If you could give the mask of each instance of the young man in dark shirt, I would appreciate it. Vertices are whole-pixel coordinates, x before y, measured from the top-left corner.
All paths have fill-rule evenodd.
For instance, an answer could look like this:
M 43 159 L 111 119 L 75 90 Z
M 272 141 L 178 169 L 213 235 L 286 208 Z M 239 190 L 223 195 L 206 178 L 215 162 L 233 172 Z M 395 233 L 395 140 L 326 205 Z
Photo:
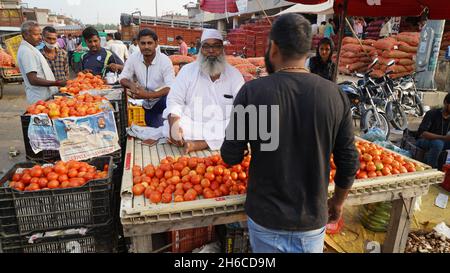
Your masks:
M 91 27 L 87 27 L 83 32 L 83 36 L 89 49 L 89 51 L 81 57 L 81 63 L 83 72 L 90 72 L 96 75 L 100 75 L 104 77 L 108 71 L 119 72 L 123 70 L 124 64 L 116 54 L 106 49 L 101 47 L 100 42 L 101 42 L 98 31 Z
M 225 141 L 221 149 L 223 160 L 229 165 L 241 163 L 250 143 L 252 156 L 245 209 L 249 217 L 248 222 L 252 249 L 257 253 L 290 252 L 323 252 L 326 223 L 335 223 L 341 218 L 345 200 L 352 185 L 359 166 L 359 158 L 354 142 L 351 112 L 349 102 L 336 84 L 309 72 L 304 66 L 312 38 L 310 24 L 303 16 L 296 14 L 288 14 L 280 17 L 275 21 L 270 36 L 270 44 L 266 59 L 266 65 L 270 76 L 249 82 L 241 89 L 235 100 L 233 113 L 228 127 Z M 337 166 L 335 195 L 328 200 L 330 161 L 332 152 Z M 268 138 L 264 130 L 271 131 L 272 138 Z M 256 122 L 251 112 L 259 113 Z M 244 130 L 245 136 L 236 137 L 234 133 L 241 134 Z M 241 112 L 242 108 L 247 110 L 247 114 Z M 251 107 L 259 109 L 252 112 Z
M 444 107 L 442 108 L 431 110 L 426 114 L 419 128 L 418 133 L 420 138 L 417 142 L 417 146 L 425 150 L 426 150 L 425 159 L 426 163 L 434 168 L 438 168 L 438 162 L 439 156 L 442 151 L 450 149 L 450 135 L 448 135 L 450 128 L 450 93 L 444 98 Z

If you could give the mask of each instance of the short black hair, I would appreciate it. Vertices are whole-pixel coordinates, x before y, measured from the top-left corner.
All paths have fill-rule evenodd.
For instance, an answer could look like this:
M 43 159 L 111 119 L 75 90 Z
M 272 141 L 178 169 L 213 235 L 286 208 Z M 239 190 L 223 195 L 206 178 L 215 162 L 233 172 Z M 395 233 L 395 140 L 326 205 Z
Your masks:
M 284 58 L 295 58 L 304 57 L 309 52 L 312 41 L 312 32 L 310 23 L 304 16 L 297 14 L 287 14 L 279 17 L 273 24 L 270 34 L 270 38 L 280 49 L 281 53 Z
M 326 25 L 326 21 L 322 21 L 321 24 L 322 25 Z
M 45 32 L 52 33 L 57 33 L 56 29 L 54 27 L 50 26 L 46 26 L 43 30 L 42 34 L 43 33 L 47 33 Z
M 122 38 L 121 34 L 119 32 L 115 32 L 117 33 L 114 33 L 114 39 L 117 40 L 121 40 Z
M 450 93 L 448 93 L 444 99 L 444 103 L 450 104 Z
M 177 35 L 175 39 L 178 40 L 183 40 L 183 37 L 179 35 L 178 36 Z
M 114 38 L 113 34 L 112 33 L 108 33 L 107 36 L 107 37 Z
M 156 32 L 150 29 L 143 29 L 138 33 L 137 38 L 137 40 L 139 40 L 143 37 L 148 36 L 152 37 L 155 42 L 158 41 L 158 37 L 156 33 Z
M 327 21 L 331 23 L 332 22 L 333 22 L 335 21 L 331 18 Z
M 83 37 L 86 41 L 90 39 L 95 36 L 99 37 L 99 33 L 98 32 L 95 28 L 91 27 L 87 27 L 83 32 L 82 35 Z

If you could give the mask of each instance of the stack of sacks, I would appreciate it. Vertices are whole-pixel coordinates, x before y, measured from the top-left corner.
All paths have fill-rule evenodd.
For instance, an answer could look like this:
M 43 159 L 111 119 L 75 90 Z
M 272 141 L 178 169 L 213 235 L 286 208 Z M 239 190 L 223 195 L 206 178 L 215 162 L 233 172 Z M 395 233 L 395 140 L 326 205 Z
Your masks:
M 195 59 L 195 58 L 188 56 L 176 55 L 172 55 L 168 57 L 171 59 L 173 66 L 175 74 L 177 76 L 180 70 L 180 65 L 191 63 L 196 60 Z
M 415 70 L 415 57 L 417 53 L 417 48 L 420 38 L 420 34 L 415 32 L 404 32 L 394 37 L 390 37 L 378 40 L 374 45 L 376 49 L 376 55 L 372 56 L 375 58 L 378 57 L 379 63 L 373 68 L 375 69 L 370 76 L 374 77 L 382 77 L 388 69 L 387 65 L 391 60 L 395 60 L 395 65 L 391 66 L 388 70 L 395 72 L 389 76 L 392 78 L 397 78 L 412 74 Z
M 323 35 L 314 35 L 312 41 L 311 48 L 312 50 L 316 50 L 317 47 L 321 39 L 325 38 L 324 37 Z
M 383 20 L 376 20 L 378 21 L 373 21 L 369 23 L 367 29 L 366 28 L 367 35 L 367 39 L 377 40 L 380 38 L 379 35 L 384 22 Z
M 376 54 L 376 50 L 373 46 L 374 40 L 361 40 L 362 46 L 359 42 L 358 39 L 350 37 L 345 37 L 343 40 L 343 44 L 340 57 L 339 70 L 342 73 L 346 74 L 350 74 L 354 72 L 359 72 L 363 73 L 367 71 L 368 67 L 372 61 L 372 56 Z
M 245 59 L 238 57 L 230 56 L 226 56 L 226 59 L 228 63 L 236 68 L 240 71 L 244 78 L 246 82 L 252 80 L 256 78 L 257 71 L 257 67 L 250 62 L 249 60 L 259 59 L 260 58 L 255 58 Z

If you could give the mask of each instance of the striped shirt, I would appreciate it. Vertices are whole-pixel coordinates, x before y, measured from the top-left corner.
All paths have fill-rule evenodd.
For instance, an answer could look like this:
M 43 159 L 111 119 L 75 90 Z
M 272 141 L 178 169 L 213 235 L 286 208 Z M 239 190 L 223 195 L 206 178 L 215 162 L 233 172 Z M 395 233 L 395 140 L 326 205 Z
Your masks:
M 68 80 L 69 78 L 69 72 L 68 55 L 66 51 L 62 49 L 58 48 L 56 48 L 56 58 L 52 60 L 46 55 L 45 48 L 41 50 L 40 50 L 43 55 L 46 59 L 54 75 L 56 80 Z

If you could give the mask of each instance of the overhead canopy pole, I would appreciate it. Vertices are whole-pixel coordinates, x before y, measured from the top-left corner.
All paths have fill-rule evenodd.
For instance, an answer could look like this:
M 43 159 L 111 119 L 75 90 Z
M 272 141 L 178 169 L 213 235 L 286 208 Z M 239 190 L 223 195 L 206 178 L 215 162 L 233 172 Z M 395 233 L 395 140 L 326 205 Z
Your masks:
M 342 48 L 342 42 L 344 34 L 345 28 L 345 24 L 346 24 L 345 20 L 347 16 L 348 0 L 344 0 L 342 13 L 341 11 L 340 15 L 340 19 L 339 34 L 338 49 L 336 61 L 336 68 L 334 72 L 332 80 L 335 82 L 337 81 L 337 76 L 339 68 L 340 56 L 340 55 Z

